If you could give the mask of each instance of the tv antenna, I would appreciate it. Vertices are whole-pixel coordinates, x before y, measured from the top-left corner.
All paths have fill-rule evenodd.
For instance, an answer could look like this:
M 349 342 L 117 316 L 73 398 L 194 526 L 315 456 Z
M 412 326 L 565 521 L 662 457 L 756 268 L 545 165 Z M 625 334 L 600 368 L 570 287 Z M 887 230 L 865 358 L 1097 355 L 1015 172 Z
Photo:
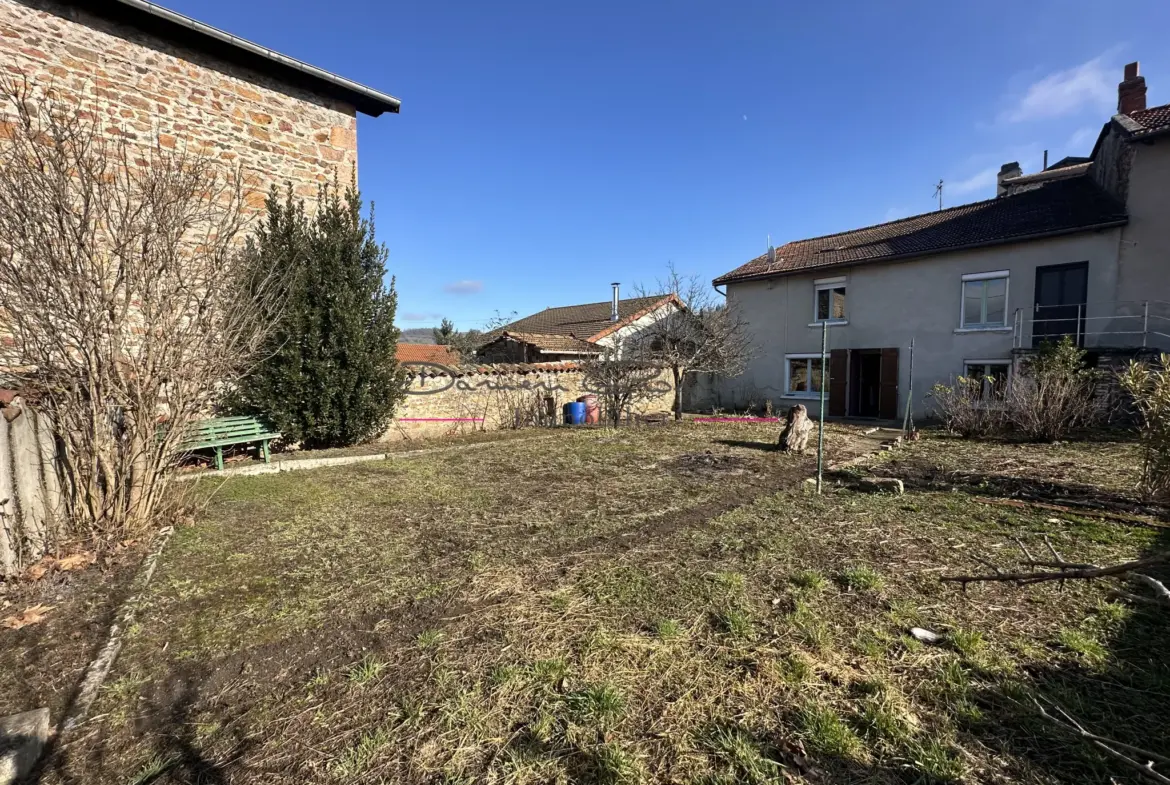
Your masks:
M 943 194 L 944 182 L 941 178 L 935 187 L 934 197 L 935 195 L 938 200 L 938 209 L 940 212 L 943 208 Z

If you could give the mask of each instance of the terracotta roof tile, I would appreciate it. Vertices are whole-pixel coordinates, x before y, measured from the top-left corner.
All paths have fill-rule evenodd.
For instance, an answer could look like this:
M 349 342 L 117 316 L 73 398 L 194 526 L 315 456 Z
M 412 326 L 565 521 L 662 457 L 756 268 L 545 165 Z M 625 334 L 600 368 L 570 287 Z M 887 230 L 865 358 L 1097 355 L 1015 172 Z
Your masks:
M 429 344 L 420 344 L 398 343 L 396 356 L 399 363 L 422 362 L 437 363 L 447 365 L 458 365 L 460 356 L 448 346 Z
M 1129 115 L 1130 119 L 1142 126 L 1143 130 L 1135 131 L 1133 135 L 1139 137 L 1170 129 L 1170 104 L 1164 105 L 1134 112 Z
M 584 339 L 591 339 L 614 324 L 611 320 L 611 300 L 587 304 L 549 308 L 506 325 L 500 329 L 511 333 L 528 333 L 544 335 L 569 335 Z M 629 320 L 659 302 L 665 300 L 665 296 L 619 299 L 618 307 L 619 323 Z
M 600 354 L 601 349 L 596 345 L 569 335 L 541 334 L 517 332 L 506 330 L 499 337 L 508 337 L 536 347 L 542 351 L 557 353 L 577 353 Z
M 774 262 L 765 254 L 715 279 L 716 285 L 743 280 L 786 275 L 808 270 L 917 257 L 959 249 L 992 245 L 1040 236 L 1124 223 L 1127 219 L 1124 207 L 1085 176 L 1051 181 L 1014 195 L 969 204 L 842 233 L 788 243 L 776 249 Z

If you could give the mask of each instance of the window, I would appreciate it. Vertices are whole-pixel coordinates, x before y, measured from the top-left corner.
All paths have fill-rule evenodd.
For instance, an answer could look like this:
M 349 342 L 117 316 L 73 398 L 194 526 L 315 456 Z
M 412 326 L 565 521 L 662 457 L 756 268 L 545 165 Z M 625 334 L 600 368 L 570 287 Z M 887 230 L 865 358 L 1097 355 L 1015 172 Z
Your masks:
M 1002 328 L 1006 327 L 1007 297 L 1009 276 L 1007 271 L 964 275 L 962 284 L 961 327 L 965 329 L 987 329 Z
M 979 380 L 981 387 L 981 399 L 987 401 L 1002 400 L 1006 391 L 1009 377 L 1010 360 L 976 360 L 965 362 L 965 369 L 964 376 L 971 381 Z
M 845 310 L 846 294 L 845 277 L 814 280 L 815 295 L 814 308 L 815 322 L 841 322 L 846 320 Z
M 787 381 L 786 394 L 793 396 L 810 397 L 815 397 L 819 395 L 823 381 L 822 364 L 820 354 L 814 355 L 786 355 L 786 375 Z

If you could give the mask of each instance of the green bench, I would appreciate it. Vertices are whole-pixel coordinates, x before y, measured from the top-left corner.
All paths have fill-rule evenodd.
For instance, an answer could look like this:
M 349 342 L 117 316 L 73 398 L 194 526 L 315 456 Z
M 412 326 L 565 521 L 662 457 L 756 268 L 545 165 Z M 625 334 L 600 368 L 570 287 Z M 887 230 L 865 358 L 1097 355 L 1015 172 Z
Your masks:
M 199 421 L 189 424 L 178 447 L 179 452 L 188 452 L 200 449 L 214 449 L 217 470 L 223 470 L 223 447 L 228 446 L 259 442 L 261 455 L 266 463 L 270 462 L 269 441 L 280 437 L 281 433 L 268 430 L 258 419 L 246 416 L 232 416 Z

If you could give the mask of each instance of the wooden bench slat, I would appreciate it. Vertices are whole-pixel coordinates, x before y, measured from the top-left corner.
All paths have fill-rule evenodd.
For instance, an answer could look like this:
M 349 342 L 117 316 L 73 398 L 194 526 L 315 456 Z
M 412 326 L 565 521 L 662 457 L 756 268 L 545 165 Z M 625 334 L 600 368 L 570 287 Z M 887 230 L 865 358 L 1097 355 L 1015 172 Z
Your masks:
M 260 443 L 260 453 L 266 463 L 270 461 L 268 445 L 270 441 L 281 437 L 279 432 L 269 430 L 256 418 L 245 416 L 232 416 L 187 423 L 176 449 L 181 452 L 205 449 L 214 449 L 217 469 L 223 469 L 223 447 L 239 444 Z

